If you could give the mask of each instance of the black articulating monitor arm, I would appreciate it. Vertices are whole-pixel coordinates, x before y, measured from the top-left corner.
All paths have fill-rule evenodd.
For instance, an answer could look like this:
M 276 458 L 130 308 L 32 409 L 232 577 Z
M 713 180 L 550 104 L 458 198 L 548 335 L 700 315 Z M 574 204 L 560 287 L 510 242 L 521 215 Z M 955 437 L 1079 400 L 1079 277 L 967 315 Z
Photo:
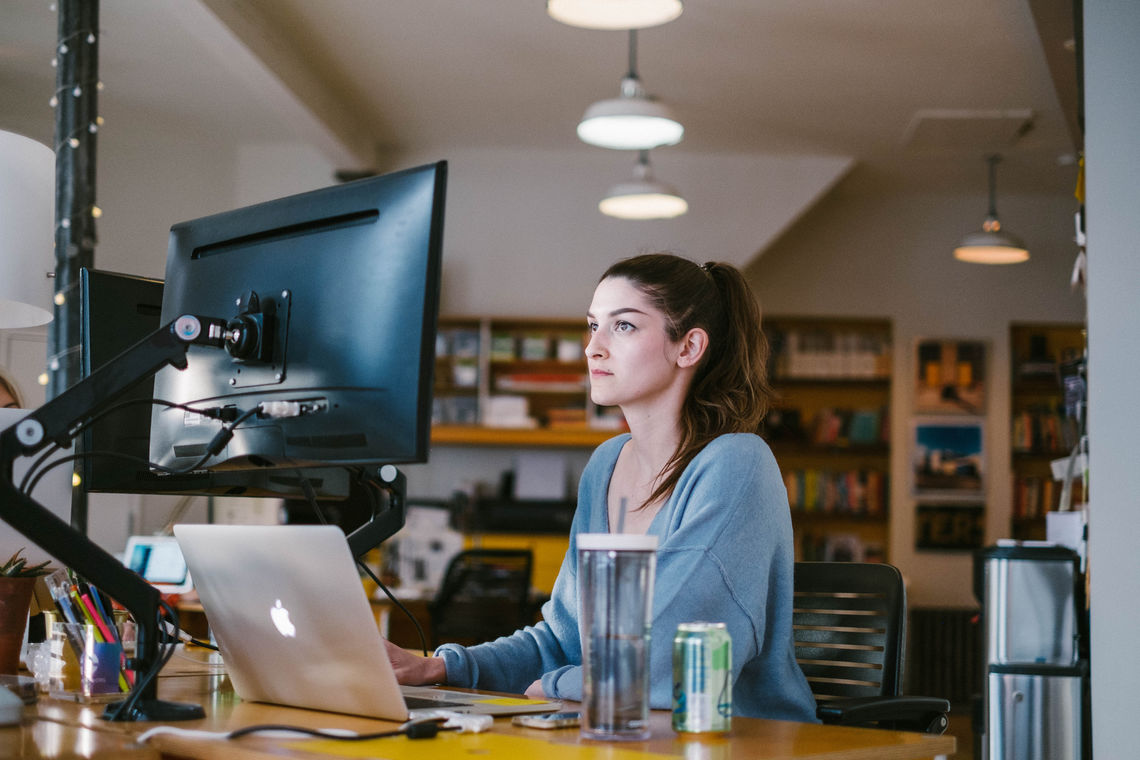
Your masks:
M 116 710 L 111 706 L 105 716 L 128 720 L 155 720 L 166 721 L 204 717 L 201 706 L 157 701 L 157 679 L 141 677 L 158 664 L 160 592 L 103 549 L 28 496 L 13 483 L 13 462 L 19 457 L 32 455 L 53 443 L 67 447 L 80 426 L 113 403 L 127 389 L 168 365 L 185 370 L 190 343 L 223 346 L 226 321 L 185 315 L 165 325 L 0 434 L 0 517 L 37 545 L 115 599 L 133 615 L 138 628 L 136 656 L 128 665 L 138 674 L 135 688 L 141 691 L 130 696 L 131 710 Z

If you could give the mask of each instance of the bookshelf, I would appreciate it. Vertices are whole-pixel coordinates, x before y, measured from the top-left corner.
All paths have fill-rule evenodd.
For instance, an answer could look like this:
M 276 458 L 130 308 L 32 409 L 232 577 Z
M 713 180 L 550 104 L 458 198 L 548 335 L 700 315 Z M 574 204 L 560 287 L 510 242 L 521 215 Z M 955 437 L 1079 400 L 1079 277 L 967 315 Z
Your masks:
M 1054 479 L 1051 462 L 1068 456 L 1077 440 L 1077 422 L 1066 408 L 1062 378 L 1064 365 L 1083 356 L 1085 348 L 1085 331 L 1082 325 L 1066 324 L 1011 324 L 1010 343 L 1013 360 L 1011 386 L 1011 449 L 1012 495 L 1011 534 L 1014 539 L 1045 539 L 1045 513 L 1058 507 L 1061 496 L 1062 484 Z M 1073 486 L 1073 504 L 1082 503 L 1083 485 L 1078 479 Z
M 771 381 L 778 397 L 766 421 L 764 435 L 774 451 L 787 487 L 797 542 L 797 560 L 815 560 L 827 558 L 887 559 L 890 464 L 889 434 L 891 373 L 891 328 L 890 321 L 767 317 L 764 324 L 771 346 Z
M 587 368 L 584 355 L 585 322 L 581 319 L 473 318 L 441 317 L 437 340 L 432 442 L 452 445 L 511 446 L 594 447 L 622 429 L 622 422 L 615 410 L 600 409 L 589 401 Z
M 856 552 L 855 558 L 887 559 L 890 465 L 891 324 L 888 320 L 832 319 L 765 317 L 764 326 L 772 348 L 770 372 L 777 399 L 762 432 L 775 454 L 788 490 L 799 559 L 821 559 Z M 583 350 L 585 334 L 582 320 L 478 317 L 445 317 L 440 320 L 432 443 L 455 446 L 593 448 L 622 430 L 620 418 L 590 403 Z

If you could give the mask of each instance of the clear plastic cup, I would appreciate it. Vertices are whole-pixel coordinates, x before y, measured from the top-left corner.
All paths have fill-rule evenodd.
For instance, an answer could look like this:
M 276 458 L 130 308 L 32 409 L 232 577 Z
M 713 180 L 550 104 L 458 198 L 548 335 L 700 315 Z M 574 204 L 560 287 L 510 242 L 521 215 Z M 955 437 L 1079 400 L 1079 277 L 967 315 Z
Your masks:
M 586 739 L 644 741 L 649 735 L 649 651 L 657 536 L 630 534 L 579 534 L 577 538 L 579 561 L 579 608 L 583 653 L 583 700 L 581 732 Z

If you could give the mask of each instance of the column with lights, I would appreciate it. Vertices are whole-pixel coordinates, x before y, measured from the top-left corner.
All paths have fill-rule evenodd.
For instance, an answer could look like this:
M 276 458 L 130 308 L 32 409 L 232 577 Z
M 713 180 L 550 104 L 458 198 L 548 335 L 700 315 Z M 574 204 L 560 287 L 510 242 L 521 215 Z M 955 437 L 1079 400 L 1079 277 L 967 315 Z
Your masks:
M 97 109 L 98 91 L 102 88 L 98 76 L 98 0 L 58 0 L 58 41 L 53 62 L 56 69 L 56 89 L 51 101 L 55 114 L 56 194 L 54 319 L 50 326 L 47 353 L 47 398 L 53 398 L 82 377 L 79 355 L 80 315 L 78 293 L 80 268 L 93 266 L 96 240 L 95 221 L 101 213 L 95 202 L 95 178 L 97 134 L 100 122 Z
M 81 267 L 93 267 L 97 220 L 101 213 L 95 201 L 97 132 L 101 123 L 97 106 L 101 83 L 98 76 L 99 0 L 58 0 L 58 39 L 53 65 L 56 69 L 56 88 L 50 102 L 55 111 L 56 198 L 54 317 L 49 330 L 47 349 L 46 394 L 48 399 L 53 398 L 81 379 L 79 282 Z M 87 527 L 87 490 L 76 473 L 72 496 L 71 525 L 85 534 Z

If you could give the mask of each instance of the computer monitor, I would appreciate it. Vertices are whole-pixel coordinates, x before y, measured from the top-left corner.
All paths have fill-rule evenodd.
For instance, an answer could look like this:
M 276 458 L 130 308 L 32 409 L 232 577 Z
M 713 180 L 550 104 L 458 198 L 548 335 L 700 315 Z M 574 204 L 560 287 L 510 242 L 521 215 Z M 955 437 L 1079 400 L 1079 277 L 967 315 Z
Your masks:
M 339 469 L 304 469 L 299 473 L 292 471 L 191 472 L 179 475 L 160 475 L 149 468 L 151 411 L 146 402 L 154 397 L 154 379 L 148 376 L 115 401 L 122 406 L 106 414 L 84 429 L 80 449 L 84 452 L 79 469 L 87 492 L 188 494 L 301 498 L 306 496 L 299 480 L 305 478 L 317 498 L 340 500 L 350 495 L 349 474 Z M 163 280 L 83 267 L 80 272 L 80 368 L 85 377 L 161 327 Z M 72 524 L 85 530 L 86 517 L 72 514 Z
M 150 460 L 168 469 L 259 470 L 315 466 L 351 466 L 424 462 L 428 453 L 435 336 L 438 319 L 446 162 L 438 163 L 318 190 L 174 225 L 171 229 L 161 320 L 165 324 L 184 314 L 227 320 L 225 350 L 201 345 L 189 346 L 187 369 L 163 368 L 155 377 L 154 396 L 197 409 L 218 411 L 232 421 L 246 414 L 223 449 L 212 455 L 208 447 L 224 423 L 186 410 L 155 407 L 151 420 Z

